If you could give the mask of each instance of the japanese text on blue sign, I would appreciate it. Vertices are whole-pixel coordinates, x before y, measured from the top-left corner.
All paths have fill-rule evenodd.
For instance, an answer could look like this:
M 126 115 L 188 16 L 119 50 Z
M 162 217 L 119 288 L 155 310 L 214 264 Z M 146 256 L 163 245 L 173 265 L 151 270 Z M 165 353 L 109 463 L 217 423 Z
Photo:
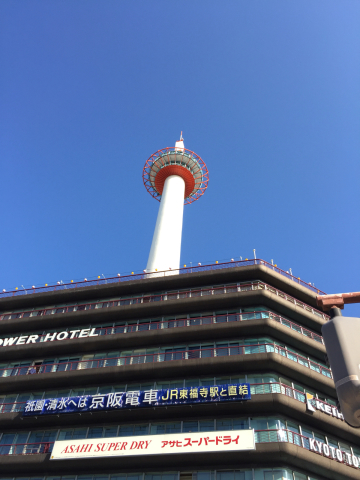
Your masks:
M 24 410 L 23 415 L 27 416 L 34 415 L 55 414 L 64 413 L 77 413 L 139 407 L 201 403 L 229 401 L 234 401 L 249 400 L 251 397 L 250 388 L 250 384 L 246 383 L 240 384 L 231 384 L 211 386 L 193 387 L 139 391 L 118 392 L 105 394 L 70 397 L 57 398 L 27 401 Z

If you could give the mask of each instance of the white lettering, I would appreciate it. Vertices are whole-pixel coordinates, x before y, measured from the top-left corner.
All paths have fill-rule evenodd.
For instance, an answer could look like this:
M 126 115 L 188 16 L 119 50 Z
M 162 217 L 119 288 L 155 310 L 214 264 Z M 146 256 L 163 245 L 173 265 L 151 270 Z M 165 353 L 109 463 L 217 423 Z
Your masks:
M 340 413 L 336 407 L 329 405 L 324 403 L 319 400 L 316 400 L 314 404 L 312 406 L 311 400 L 307 400 L 307 406 L 308 410 L 314 411 L 314 405 L 316 409 L 321 411 L 329 415 L 331 415 L 342 420 L 344 420 L 344 416 Z
M 337 459 L 339 462 L 343 462 L 343 457 L 342 453 L 340 449 L 336 449 L 336 455 Z
M 36 341 L 39 337 L 39 335 L 30 335 L 26 343 L 28 344 L 31 343 L 36 343 Z
M 330 455 L 329 446 L 327 444 L 323 444 L 323 448 L 324 456 L 325 454 L 328 458 Z
M 323 443 L 319 441 L 316 440 L 316 443 L 319 450 L 319 453 L 322 453 L 322 447 Z
M 91 329 L 84 329 L 80 331 L 79 338 L 88 337 L 90 330 Z
M 9 338 L 5 338 L 4 341 L 4 346 L 6 346 L 10 345 L 10 346 L 14 344 L 18 338 L 18 337 L 13 338 L 13 337 Z
M 317 452 L 316 446 L 315 443 L 315 439 L 311 438 L 309 438 L 309 446 L 310 450 L 312 450 L 316 452 Z
M 48 333 L 43 337 L 41 339 L 42 342 L 45 342 L 57 340 L 64 340 L 68 338 L 73 339 L 75 338 L 96 337 L 100 334 L 95 333 L 96 327 L 91 329 L 73 330 L 69 332 L 60 332 Z M 28 344 L 36 343 L 40 336 L 36 334 L 24 336 L 4 338 L 0 338 L 0 347 L 3 346 L 21 345 Z M 78 337 L 77 336 L 78 332 L 79 333 Z
M 94 333 L 96 329 L 97 328 L 92 328 L 89 334 L 89 337 L 93 336 L 97 336 L 99 335 Z
M 68 336 L 68 332 L 65 331 L 63 332 L 58 333 L 56 339 L 59 340 L 63 340 L 67 338 Z
M 336 458 L 335 447 L 333 447 L 329 445 L 329 446 L 331 453 L 332 458 L 334 459 Z
M 352 455 L 352 461 L 353 465 L 357 468 L 359 467 L 359 463 L 358 458 L 354 455 Z
M 44 342 L 50 341 L 54 341 L 57 334 L 56 332 L 52 334 L 50 333 L 46 334 L 45 339 L 44 337 Z
M 324 455 L 325 456 L 330 457 L 330 451 L 331 453 L 331 457 L 342 463 L 346 463 L 351 466 L 353 465 L 357 467 L 359 466 L 359 462 L 357 458 L 349 454 L 322 442 L 315 439 L 309 438 L 309 449 L 316 452 Z
M 325 412 L 324 408 L 324 404 L 318 400 L 316 400 L 316 407 L 317 409 L 322 411 Z
M 315 410 L 312 399 L 307 399 L 307 408 L 309 411 L 314 412 Z
M 73 339 L 75 337 L 76 333 L 80 332 L 80 330 L 74 330 L 69 332 L 71 333 L 70 339 Z

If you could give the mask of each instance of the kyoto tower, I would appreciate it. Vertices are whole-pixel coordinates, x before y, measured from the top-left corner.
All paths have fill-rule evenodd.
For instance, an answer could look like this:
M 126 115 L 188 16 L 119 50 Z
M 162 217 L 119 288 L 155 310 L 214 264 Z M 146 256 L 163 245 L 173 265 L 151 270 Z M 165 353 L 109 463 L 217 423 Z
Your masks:
M 169 271 L 165 274 L 177 274 L 180 267 L 181 242 L 184 204 L 189 204 L 199 199 L 208 186 L 209 176 L 206 165 L 197 154 L 184 148 L 184 141 L 181 133 L 180 140 L 175 142 L 175 147 L 169 147 L 159 150 L 149 157 L 143 169 L 143 182 L 148 192 L 156 199 L 160 201 L 160 205 L 146 270 L 147 273 Z

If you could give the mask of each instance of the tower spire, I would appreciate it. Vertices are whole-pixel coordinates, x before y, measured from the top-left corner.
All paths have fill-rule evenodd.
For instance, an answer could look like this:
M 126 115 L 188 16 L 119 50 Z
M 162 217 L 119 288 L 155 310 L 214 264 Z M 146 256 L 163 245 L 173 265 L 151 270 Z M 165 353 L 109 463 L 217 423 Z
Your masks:
M 184 150 L 184 140 L 182 135 L 182 131 L 181 130 L 180 140 L 176 141 L 175 144 L 175 151 L 178 151 L 183 152 Z

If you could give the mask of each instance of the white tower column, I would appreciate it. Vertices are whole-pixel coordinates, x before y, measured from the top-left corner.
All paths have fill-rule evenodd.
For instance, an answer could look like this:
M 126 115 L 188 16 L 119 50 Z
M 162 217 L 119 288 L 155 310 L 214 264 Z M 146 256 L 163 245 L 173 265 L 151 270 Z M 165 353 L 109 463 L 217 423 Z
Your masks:
M 176 270 L 180 268 L 180 261 L 181 243 L 183 219 L 185 184 L 184 179 L 177 175 L 172 175 L 166 178 L 164 185 L 154 233 L 146 270 L 148 272 L 163 271 L 171 269 Z

